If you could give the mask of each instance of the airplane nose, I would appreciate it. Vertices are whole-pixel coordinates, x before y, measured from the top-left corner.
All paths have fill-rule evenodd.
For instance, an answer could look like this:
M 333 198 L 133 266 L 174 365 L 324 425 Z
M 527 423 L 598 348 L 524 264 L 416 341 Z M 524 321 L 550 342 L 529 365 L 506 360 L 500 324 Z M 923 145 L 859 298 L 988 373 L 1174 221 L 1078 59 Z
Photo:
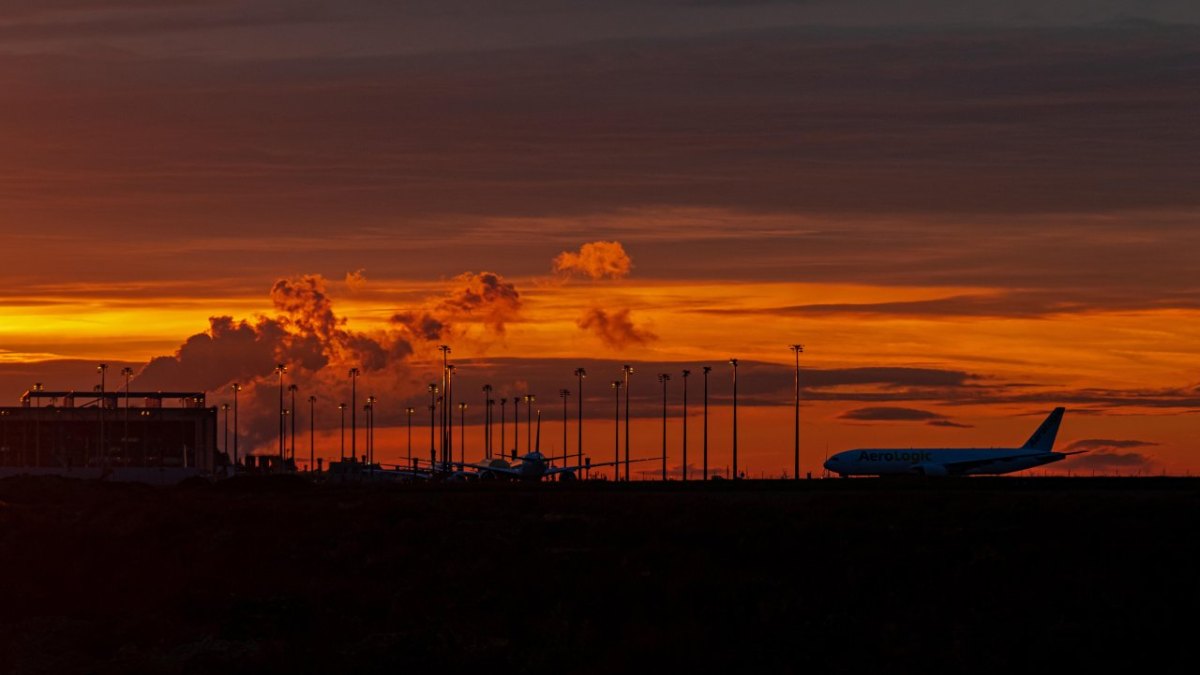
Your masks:
M 824 462 L 823 467 L 828 471 L 834 471 L 837 464 L 837 458 L 835 457 L 829 459 Z

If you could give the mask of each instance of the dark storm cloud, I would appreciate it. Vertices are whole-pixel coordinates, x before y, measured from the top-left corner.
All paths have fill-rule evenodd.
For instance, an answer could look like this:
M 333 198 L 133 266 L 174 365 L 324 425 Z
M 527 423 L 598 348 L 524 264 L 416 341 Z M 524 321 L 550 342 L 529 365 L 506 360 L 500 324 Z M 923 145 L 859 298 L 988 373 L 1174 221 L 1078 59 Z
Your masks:
M 1082 439 L 1071 443 L 1067 446 L 1066 451 L 1109 451 L 1121 449 L 1139 448 L 1155 446 L 1160 444 L 1154 442 L 1135 440 L 1091 439 Z
M 840 415 L 839 418 L 857 421 L 886 421 L 923 422 L 944 419 L 943 415 L 924 410 L 900 407 L 869 407 L 847 411 Z
M 972 428 L 972 425 L 955 422 L 943 415 L 925 410 L 903 407 L 882 406 L 855 409 L 847 411 L 839 415 L 840 419 L 863 422 L 920 422 L 930 426 L 949 428 Z

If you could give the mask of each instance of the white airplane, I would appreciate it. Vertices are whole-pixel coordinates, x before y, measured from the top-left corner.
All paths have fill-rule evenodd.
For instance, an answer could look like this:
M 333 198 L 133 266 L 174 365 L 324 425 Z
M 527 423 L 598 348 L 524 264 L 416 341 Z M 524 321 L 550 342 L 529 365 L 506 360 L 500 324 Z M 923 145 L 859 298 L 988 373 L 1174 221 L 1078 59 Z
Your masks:
M 860 475 L 881 476 L 908 475 L 927 476 L 996 475 L 1025 470 L 1063 460 L 1068 456 L 1083 452 L 1053 452 L 1052 448 L 1066 408 L 1055 408 L 1024 445 L 1019 448 L 991 449 L 974 448 L 952 449 L 855 449 L 838 453 L 824 463 L 825 468 L 844 477 Z
M 534 451 L 519 457 L 519 463 L 511 464 L 503 458 L 486 460 L 481 463 L 468 463 L 457 465 L 460 469 L 469 468 L 475 471 L 474 476 L 482 480 L 511 479 L 537 481 L 544 478 L 557 476 L 560 481 L 575 480 L 581 470 L 623 464 L 622 461 L 613 462 L 593 463 L 588 458 L 583 465 L 554 466 L 551 460 L 535 449 Z M 660 458 L 641 458 L 628 460 L 631 463 L 654 461 Z
M 548 477 L 559 476 L 560 480 L 572 480 L 576 478 L 576 472 L 585 467 L 577 466 L 569 466 L 557 467 L 550 465 L 550 460 L 536 450 L 520 457 L 519 463 L 511 464 L 503 458 L 487 460 L 481 463 L 468 463 L 462 466 L 475 469 L 477 477 L 482 480 L 491 480 L 504 478 L 536 481 Z
M 575 480 L 580 470 L 621 464 L 620 460 L 616 462 L 592 463 L 588 457 L 583 465 L 572 466 L 568 465 L 557 467 L 552 464 L 552 460 L 540 453 L 540 431 L 541 411 L 538 410 L 535 446 L 533 451 L 519 457 L 520 463 L 511 465 L 504 457 L 485 460 L 481 463 L 473 463 L 457 464 L 461 477 L 466 478 L 466 474 L 461 473 L 465 467 L 475 470 L 473 477 L 477 477 L 481 480 L 512 479 L 534 481 L 538 481 L 544 478 L 557 476 L 560 481 Z M 650 461 L 657 458 L 627 460 L 631 463 Z M 517 458 L 515 449 L 513 455 L 514 462 Z

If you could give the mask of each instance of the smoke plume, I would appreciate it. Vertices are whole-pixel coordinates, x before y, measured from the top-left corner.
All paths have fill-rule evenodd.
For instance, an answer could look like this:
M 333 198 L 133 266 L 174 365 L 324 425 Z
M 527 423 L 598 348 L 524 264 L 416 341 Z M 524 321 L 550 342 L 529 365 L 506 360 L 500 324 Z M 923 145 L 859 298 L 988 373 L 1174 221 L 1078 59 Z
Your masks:
M 506 324 L 518 318 L 522 305 L 521 297 L 514 284 L 505 281 L 501 275 L 485 271 L 478 273 L 468 272 L 453 278 L 454 286 L 442 297 L 429 302 L 424 309 L 397 313 L 392 318 L 393 323 L 403 327 L 413 339 L 423 341 L 435 341 L 456 333 L 456 326 L 472 321 L 482 323 L 487 330 L 499 335 L 504 335 Z
M 287 365 L 286 383 L 299 385 L 303 401 L 312 393 L 347 399 L 347 369 L 357 366 L 364 375 L 387 372 L 389 387 L 400 386 L 405 378 L 404 362 L 413 350 L 410 339 L 399 330 L 366 333 L 347 330 L 345 319 L 335 313 L 325 279 L 315 274 L 278 280 L 269 291 L 277 315 L 238 321 L 228 316 L 211 317 L 208 330 L 189 337 L 173 355 L 156 357 L 139 373 L 132 386 L 144 390 L 167 390 L 206 391 L 227 394 L 229 385 L 236 382 L 243 386 L 241 415 L 244 435 L 251 446 L 273 435 L 278 419 L 277 362 Z
M 632 344 L 643 345 L 657 339 L 656 335 L 646 328 L 639 328 L 632 321 L 629 309 L 620 309 L 608 312 L 600 308 L 591 308 L 585 312 L 577 322 L 578 327 L 594 334 L 606 345 L 613 348 L 621 348 Z

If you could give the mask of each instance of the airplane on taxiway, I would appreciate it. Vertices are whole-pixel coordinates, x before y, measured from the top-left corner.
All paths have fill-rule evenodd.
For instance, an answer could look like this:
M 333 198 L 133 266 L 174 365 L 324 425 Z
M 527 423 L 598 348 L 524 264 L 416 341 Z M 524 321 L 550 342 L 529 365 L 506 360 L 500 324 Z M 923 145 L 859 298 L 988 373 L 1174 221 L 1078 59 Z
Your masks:
M 554 466 L 551 459 L 540 453 L 540 440 L 541 410 L 538 414 L 534 450 L 518 458 L 513 449 L 513 461 L 519 460 L 518 464 L 511 464 L 504 457 L 485 460 L 481 463 L 459 463 L 460 477 L 487 480 L 503 479 L 533 481 L 556 477 L 561 481 L 576 480 L 580 471 L 606 466 L 621 465 L 621 461 L 594 463 L 588 459 L 581 465 Z M 625 461 L 632 463 L 651 461 L 658 458 L 640 458 Z M 473 469 L 473 474 L 461 473 L 466 468 Z
M 829 458 L 824 465 L 826 469 L 841 476 L 887 476 L 906 475 L 929 476 L 992 475 L 1006 474 L 1046 465 L 1086 451 L 1070 452 L 1053 452 L 1053 445 L 1066 409 L 1055 408 L 1024 445 L 1018 448 L 992 449 L 968 448 L 857 449 L 840 452 Z
M 592 463 L 589 458 L 583 465 L 554 466 L 551 459 L 535 450 L 518 458 L 520 463 L 512 464 L 503 459 L 493 459 L 478 463 L 467 463 L 460 466 L 475 470 L 474 476 L 482 480 L 509 479 L 535 481 L 556 477 L 560 480 L 574 480 L 582 470 L 622 464 L 621 461 L 614 462 Z M 652 461 L 659 458 L 641 458 L 629 460 L 630 463 Z

